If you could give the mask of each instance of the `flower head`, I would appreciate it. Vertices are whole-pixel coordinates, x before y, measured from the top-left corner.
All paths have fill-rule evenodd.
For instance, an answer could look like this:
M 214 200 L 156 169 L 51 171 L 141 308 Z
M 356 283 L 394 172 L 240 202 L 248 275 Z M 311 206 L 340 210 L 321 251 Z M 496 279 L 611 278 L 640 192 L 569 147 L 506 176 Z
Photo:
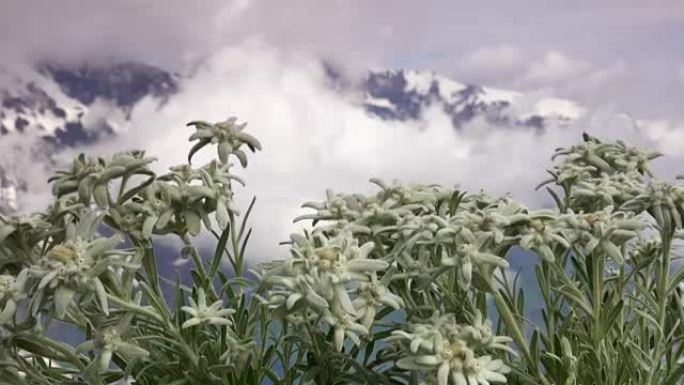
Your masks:
M 104 371 L 108 369 L 113 354 L 118 353 L 129 359 L 137 357 L 147 357 L 149 352 L 134 342 L 126 338 L 130 328 L 130 324 L 133 319 L 133 313 L 126 313 L 119 319 L 115 325 L 106 327 L 96 332 L 93 339 L 88 340 L 76 347 L 77 352 L 91 351 L 95 350 L 99 352 L 98 356 L 94 359 L 86 370 L 86 373 L 92 375 L 99 371 Z M 135 301 L 139 303 L 141 296 L 137 295 Z
M 19 301 L 27 297 L 24 290 L 28 277 L 29 270 L 24 269 L 16 276 L 9 274 L 0 274 L 0 325 L 7 324 L 14 315 L 18 306 Z
M 245 143 L 253 153 L 257 150 L 261 150 L 261 145 L 258 140 L 251 135 L 243 131 L 248 123 L 236 124 L 237 117 L 230 117 L 225 121 L 212 124 L 204 121 L 193 121 L 186 125 L 196 127 L 196 132 L 189 137 L 189 141 L 198 140 L 198 143 L 192 148 L 188 157 L 189 164 L 193 154 L 207 144 L 218 144 L 218 153 L 221 163 L 228 163 L 228 158 L 231 154 L 237 157 L 244 168 L 247 164 L 247 158 L 245 153 L 239 148 Z
M 511 342 L 505 337 L 499 340 L 491 334 L 491 328 L 488 322 L 483 322 L 481 315 L 476 313 L 473 325 L 456 324 L 454 314 L 441 315 L 437 313 L 432 318 L 429 323 L 409 325 L 410 331 L 393 331 L 393 340 L 398 341 L 407 356 L 396 361 L 397 366 L 404 369 L 420 370 L 425 374 L 428 383 L 442 385 L 486 385 L 492 382 L 506 383 L 505 374 L 511 370 L 499 359 L 494 359 L 490 354 L 482 354 L 489 348 L 501 348 L 504 343 Z
M 64 241 L 55 245 L 35 264 L 30 267 L 30 275 L 36 279 L 31 289 L 35 290 L 32 300 L 32 314 L 36 314 L 40 308 L 43 298 L 49 294 L 53 294 L 54 308 L 58 317 L 63 318 L 76 293 L 89 294 L 95 294 L 104 313 L 108 313 L 107 296 L 105 286 L 99 277 L 110 267 L 121 267 L 129 269 L 136 269 L 140 266 L 130 262 L 125 259 L 131 253 L 113 249 L 123 240 L 120 235 L 104 238 L 96 236 L 96 229 L 101 220 L 101 216 L 93 212 L 86 212 L 77 224 L 72 222 L 67 225 Z
M 182 329 L 201 324 L 228 325 L 227 326 L 233 325 L 231 321 L 225 317 L 229 316 L 235 313 L 235 310 L 231 309 L 221 309 L 223 302 L 219 299 L 207 307 L 206 296 L 203 288 L 199 287 L 197 295 L 197 302 L 191 297 L 187 298 L 192 306 L 183 306 L 181 310 L 191 316 L 191 317 L 182 324 Z

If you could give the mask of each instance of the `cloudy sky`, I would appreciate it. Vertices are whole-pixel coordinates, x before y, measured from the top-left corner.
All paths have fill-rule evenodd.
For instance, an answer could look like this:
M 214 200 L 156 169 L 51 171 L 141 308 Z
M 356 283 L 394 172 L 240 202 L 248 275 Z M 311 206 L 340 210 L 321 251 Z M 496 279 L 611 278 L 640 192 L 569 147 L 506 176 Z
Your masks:
M 369 177 L 443 183 L 502 193 L 509 191 L 527 203 L 542 205 L 544 198 L 530 190 L 541 179 L 553 148 L 578 141 L 582 131 L 656 147 L 670 156 L 658 165 L 664 174 L 673 176 L 684 154 L 684 74 L 684 2 L 663 0 L 547 1 L 535 0 L 470 2 L 442 0 L 424 1 L 298 0 L 280 1 L 142 1 L 28 0 L 3 2 L 0 8 L 0 45 L 6 62 L 27 63 L 44 59 L 69 63 L 139 60 L 182 73 L 181 90 L 161 110 L 151 101 L 140 102 L 118 139 L 95 146 L 91 151 L 110 151 L 141 146 L 160 157 L 159 169 L 183 161 L 188 131 L 182 124 L 197 118 L 217 121 L 236 114 L 264 144 L 264 152 L 253 156 L 248 169 L 240 172 L 248 181 L 248 191 L 239 191 L 243 205 L 253 192 L 259 198 L 254 220 L 256 252 L 263 259 L 274 253 L 272 245 L 284 239 L 294 228 L 290 222 L 302 201 L 322 199 L 324 189 L 370 192 Z M 520 91 L 527 95 L 563 97 L 575 100 L 588 109 L 587 115 L 568 128 L 552 127 L 542 134 L 498 130 L 476 121 L 456 133 L 441 111 L 428 111 L 420 123 L 383 122 L 368 116 L 345 95 L 327 87 L 321 61 L 332 62 L 351 78 L 362 76 L 369 69 L 401 68 L 437 71 L 456 80 Z

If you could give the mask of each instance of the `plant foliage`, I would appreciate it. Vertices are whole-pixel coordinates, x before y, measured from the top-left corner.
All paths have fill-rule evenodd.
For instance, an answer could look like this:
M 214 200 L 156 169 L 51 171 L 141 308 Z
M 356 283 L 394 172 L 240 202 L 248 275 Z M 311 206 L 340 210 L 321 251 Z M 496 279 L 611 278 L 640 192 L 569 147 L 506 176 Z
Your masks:
M 171 168 L 167 174 L 157 175 L 147 166 L 155 160 L 139 150 L 105 158 L 77 157 L 69 170 L 59 171 L 51 180 L 55 200 L 44 213 L 0 217 L 0 384 L 387 384 L 487 385 L 492 384 L 682 384 L 684 376 L 684 270 L 676 264 L 675 244 L 680 237 L 684 212 L 684 186 L 656 180 L 648 163 L 659 155 L 617 142 L 605 142 L 585 134 L 582 143 L 555 151 L 559 161 L 548 171 L 551 178 L 542 183 L 557 203 L 553 210 L 531 210 L 508 196 L 498 197 L 437 185 L 404 184 L 373 179 L 379 190 L 374 196 L 328 192 L 324 201 L 303 204 L 312 211 L 295 220 L 312 220 L 312 229 L 290 235 L 290 255 L 246 272 L 246 245 L 252 232 L 246 225 L 254 200 L 242 216 L 234 201 L 234 183 L 245 183 L 231 171 L 233 157 L 247 167 L 247 149 L 261 150 L 260 142 L 232 118 L 220 123 L 195 122 L 187 164 Z M 524 317 L 525 293 L 507 272 L 514 249 L 528 249 L 539 257 L 534 273 L 542 298 L 542 324 L 536 326 Z M 155 242 L 161 237 L 175 237 L 183 241 L 182 256 L 193 261 L 190 283 L 159 276 Z M 81 330 L 82 343 L 74 347 L 48 334 L 59 323 Z M 202 256 L 192 240 L 204 229 L 217 239 L 213 256 Z M 199 168 L 190 163 L 195 152 L 216 143 L 219 158 Z M 164 295 L 163 284 L 173 287 L 173 295 Z

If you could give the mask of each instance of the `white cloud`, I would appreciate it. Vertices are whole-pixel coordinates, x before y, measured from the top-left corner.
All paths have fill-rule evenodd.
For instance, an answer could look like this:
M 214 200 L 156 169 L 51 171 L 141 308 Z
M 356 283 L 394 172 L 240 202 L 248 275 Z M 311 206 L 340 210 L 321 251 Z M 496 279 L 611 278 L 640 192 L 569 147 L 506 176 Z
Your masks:
M 495 194 L 510 192 L 517 198 L 535 207 L 548 200 L 544 193 L 536 193 L 531 189 L 543 178 L 554 148 L 575 143 L 581 138 L 579 127 L 599 136 L 622 138 L 631 143 L 654 142 L 624 120 L 590 111 L 572 127 L 551 127 L 542 134 L 532 130 L 495 129 L 482 120 L 476 120 L 457 131 L 453 129 L 450 119 L 436 108 L 427 112 L 423 121 L 415 123 L 390 122 L 372 118 L 350 100 L 327 87 L 323 70 L 315 57 L 300 53 L 283 51 L 254 39 L 249 43 L 223 48 L 206 60 L 193 77 L 181 81 L 179 93 L 160 109 L 155 101 L 142 101 L 132 112 L 130 125 L 120 137 L 91 147 L 87 152 L 104 153 L 141 147 L 160 159 L 155 168 L 162 173 L 169 166 L 185 162 L 185 156 L 191 144 L 186 140 L 192 131 L 184 123 L 197 119 L 220 121 L 233 114 L 250 123 L 247 129 L 262 141 L 264 151 L 251 155 L 247 170 L 235 169 L 247 182 L 247 189 L 237 188 L 238 202 L 244 209 L 254 193 L 258 200 L 251 221 L 255 229 L 249 250 L 253 262 L 286 255 L 286 249 L 276 246 L 301 226 L 292 224 L 292 219 L 303 212 L 299 207 L 305 200 L 322 200 L 326 188 L 346 192 L 372 193 L 377 190 L 367 180 L 372 177 L 426 183 L 459 184 L 470 192 L 483 188 Z M 199 164 L 215 156 L 213 147 L 200 153 L 194 162 Z
M 507 87 L 521 91 L 528 95 L 536 95 L 541 98 L 559 97 L 573 100 L 582 104 L 603 108 L 613 108 L 617 105 L 624 104 L 626 97 L 637 91 L 638 86 L 635 81 L 630 81 L 630 67 L 625 61 L 620 59 L 611 61 L 605 64 L 596 64 L 571 57 L 561 51 L 548 51 L 538 60 L 531 60 L 510 76 L 508 81 L 503 81 L 500 86 Z
M 661 152 L 667 156 L 684 154 L 684 122 L 676 122 L 664 120 L 640 120 L 635 123 L 646 135 L 650 140 L 654 141 Z M 684 169 L 680 170 L 684 174 Z
M 28 130 L 24 133 L 12 132 L 3 136 L 0 142 L 0 170 L 4 171 L 12 184 L 16 186 L 17 182 L 24 183 L 28 192 L 17 192 L 17 203 L 20 208 L 27 212 L 42 210 L 49 200 L 51 195 L 47 180 L 50 175 L 48 164 L 50 160 L 46 150 L 50 146 L 41 139 L 40 134 L 37 130 Z
M 438 110 L 428 111 L 422 123 L 387 122 L 370 117 L 361 109 L 325 86 L 324 75 L 316 59 L 305 55 L 285 54 L 267 45 L 254 42 L 248 45 L 232 46 L 215 54 L 195 77 L 182 84 L 182 91 L 158 112 L 154 103 L 142 104 L 133 111 L 131 130 L 113 146 L 110 142 L 103 146 L 107 149 L 144 145 L 149 152 L 160 157 L 160 165 L 167 166 L 183 162 L 189 145 L 186 139 L 191 131 L 182 124 L 197 118 L 219 121 L 232 114 L 249 123 L 248 129 L 263 142 L 264 151 L 251 156 L 248 169 L 238 171 L 247 181 L 247 189 L 238 189 L 239 201 L 244 208 L 253 194 L 258 197 L 253 219 L 255 230 L 252 240 L 252 253 L 259 260 L 285 255 L 283 249 L 278 253 L 277 244 L 298 228 L 290 220 L 303 212 L 298 206 L 305 201 L 323 199 L 326 187 L 337 191 L 370 193 L 376 190 L 367 180 L 372 177 L 429 183 L 460 184 L 471 192 L 484 188 L 496 194 L 510 192 L 532 206 L 548 200 L 544 194 L 532 192 L 532 187 L 544 177 L 544 170 L 555 147 L 580 141 L 580 131 L 570 128 L 551 128 L 543 135 L 523 130 L 496 130 L 483 121 L 476 121 L 459 131 L 454 130 L 448 117 Z M 582 127 L 597 127 L 596 132 L 614 136 L 617 132 L 603 122 L 581 121 Z M 205 160 L 214 155 L 213 150 L 202 153 Z M 620 132 L 620 137 L 629 138 L 629 132 Z
M 587 80 L 593 87 L 605 86 L 612 83 L 617 79 L 624 78 L 628 74 L 629 70 L 628 65 L 623 60 L 619 60 L 601 68 L 594 68 L 587 76 Z
M 558 51 L 550 51 L 542 59 L 536 62 L 532 63 L 524 78 L 531 82 L 548 83 L 567 80 L 585 72 L 589 67 L 588 63 L 570 58 L 563 53 Z
M 471 74 L 477 77 L 481 77 L 504 76 L 514 71 L 518 71 L 525 63 L 525 56 L 520 48 L 507 44 L 502 44 L 494 46 L 483 47 L 469 54 L 462 60 L 461 65 L 462 70 L 467 74 Z
M 298 208 L 305 200 L 322 200 L 326 188 L 348 192 L 372 193 L 376 189 L 368 181 L 371 177 L 428 183 L 461 184 L 473 191 L 485 187 L 497 193 L 513 192 L 529 194 L 530 186 L 542 177 L 543 169 L 528 170 L 530 155 L 539 163 L 550 156 L 551 143 L 541 143 L 551 139 L 523 132 L 512 133 L 492 131 L 483 123 L 477 123 L 460 132 L 454 130 L 448 117 L 439 111 L 430 111 L 422 123 L 387 122 L 370 117 L 360 108 L 325 86 L 324 75 L 317 59 L 302 55 L 284 54 L 260 43 L 252 43 L 223 50 L 215 54 L 194 77 L 181 84 L 181 92 L 160 110 L 152 101 L 144 102 L 134 109 L 130 129 L 118 139 L 92 147 L 93 152 L 107 152 L 143 146 L 149 153 L 159 157 L 158 170 L 183 162 L 190 144 L 185 140 L 192 131 L 183 124 L 194 119 L 218 121 L 234 115 L 249 123 L 248 129 L 262 141 L 264 151 L 251 156 L 248 169 L 236 171 L 246 179 L 248 187 L 237 191 L 241 205 L 245 207 L 253 193 L 258 197 L 253 220 L 255 228 L 251 246 L 260 260 L 279 256 L 276 245 L 298 228 L 290 222 L 303 211 Z M 214 149 L 203 152 L 196 160 L 198 164 L 214 155 Z M 511 141 L 520 142 L 521 146 L 510 146 Z

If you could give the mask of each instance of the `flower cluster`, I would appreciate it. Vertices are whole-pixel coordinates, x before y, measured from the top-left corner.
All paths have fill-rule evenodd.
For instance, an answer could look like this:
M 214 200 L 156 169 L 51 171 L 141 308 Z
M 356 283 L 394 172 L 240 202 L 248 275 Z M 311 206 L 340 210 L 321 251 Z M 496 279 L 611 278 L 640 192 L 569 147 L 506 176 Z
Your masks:
M 288 311 L 314 311 L 330 326 L 334 329 L 335 346 L 338 351 L 342 349 L 345 335 L 358 344 L 360 341 L 357 334 L 368 334 L 369 314 L 368 305 L 378 302 L 400 306 L 401 302 L 388 291 L 382 288 L 375 275 L 388 268 L 390 264 L 381 260 L 367 258 L 376 246 L 371 241 L 360 245 L 348 230 L 333 237 L 329 238 L 321 232 L 315 232 L 311 235 L 292 234 L 292 259 L 272 263 L 268 266 L 263 278 L 270 286 L 269 305 L 275 308 L 281 307 Z M 357 289 L 364 295 L 365 303 L 357 301 L 355 306 L 349 293 L 356 286 L 362 284 L 370 284 Z
M 86 370 L 86 374 L 91 376 L 100 371 L 104 371 L 108 369 L 114 352 L 128 359 L 139 357 L 147 357 L 150 353 L 133 341 L 129 341 L 126 337 L 130 332 L 131 323 L 134 317 L 132 313 L 127 313 L 117 320 L 116 324 L 104 328 L 96 332 L 93 339 L 88 340 L 76 347 L 76 352 L 98 351 L 97 357 L 91 361 L 91 365 Z M 138 305 L 142 296 L 137 295 L 135 301 Z
M 106 289 L 100 278 L 106 271 L 121 268 L 137 270 L 140 266 L 131 260 L 132 252 L 113 249 L 116 245 L 122 242 L 122 238 L 118 235 L 107 238 L 97 236 L 96 231 L 102 217 L 95 212 L 89 211 L 76 223 L 71 222 L 67 225 L 63 241 L 53 246 L 35 263 L 26 269 L 31 279 L 28 285 L 32 303 L 31 309 L 34 316 L 41 308 L 44 300 L 51 299 L 54 304 L 54 309 L 57 317 L 63 318 L 75 295 L 82 294 L 86 303 L 96 297 L 102 309 L 105 313 L 109 312 Z
M 181 310 L 191 316 L 191 317 L 182 324 L 182 328 L 188 328 L 196 325 L 205 324 L 210 324 L 231 326 L 232 322 L 224 317 L 234 314 L 235 311 L 231 309 L 222 309 L 223 301 L 219 299 L 207 307 L 206 296 L 204 289 L 198 288 L 197 301 L 195 301 L 191 296 L 189 299 L 191 306 L 183 306 Z
M 0 325 L 7 324 L 16 312 L 19 301 L 26 298 L 26 294 L 24 289 L 28 276 L 28 270 L 22 270 L 18 276 L 7 274 L 0 274 Z
M 405 369 L 418 370 L 424 373 L 428 382 L 441 385 L 453 384 L 458 385 L 484 385 L 494 382 L 506 383 L 505 375 L 511 370 L 500 359 L 496 359 L 491 356 L 497 349 L 514 353 L 508 345 L 510 337 L 494 336 L 490 320 L 484 321 L 480 313 L 476 312 L 472 324 L 458 324 L 454 313 L 442 314 L 436 313 L 428 323 L 410 323 L 408 331 L 394 330 L 392 340 L 397 342 L 406 355 L 397 361 L 397 366 Z
M 213 161 L 198 169 L 187 166 L 172 168 L 170 173 L 161 176 L 143 189 L 129 201 L 112 207 L 109 211 L 109 220 L 112 225 L 135 238 L 147 238 L 154 233 L 162 234 L 171 232 L 181 235 L 186 231 L 193 235 L 198 235 L 203 221 L 207 228 L 212 228 L 208 215 L 214 211 L 220 228 L 226 228 L 230 213 L 239 214 L 233 200 L 232 181 L 235 180 L 243 184 L 242 180 L 229 172 L 231 164 L 223 164 Z
M 622 265 L 625 260 L 620 247 L 637 236 L 638 232 L 644 228 L 643 222 L 635 218 L 632 213 L 614 212 L 611 205 L 602 210 L 586 214 L 582 213 L 575 214 L 571 211 L 559 219 L 566 223 L 567 228 L 564 232 L 568 241 L 578 247 L 585 256 L 598 248 L 615 262 Z
M 618 172 L 623 173 L 636 172 L 642 175 L 652 176 L 651 169 L 649 165 L 650 161 L 660 156 L 659 153 L 628 146 L 623 141 L 609 142 L 603 142 L 584 133 L 584 141 L 569 148 L 558 148 L 552 159 L 558 156 L 565 156 L 566 162 L 575 164 L 581 166 L 593 168 L 593 176 L 599 176 L 603 173 L 610 174 Z
M 653 176 L 649 165 L 650 161 L 661 155 L 652 151 L 647 151 L 628 146 L 622 140 L 612 143 L 604 142 L 585 134 L 583 143 L 567 148 L 558 149 L 554 157 L 563 155 L 565 160 L 548 172 L 554 177 L 543 184 L 553 182 L 563 187 L 568 198 L 568 209 L 589 213 L 602 210 L 609 206 L 620 210 L 639 214 L 646 211 L 655 218 L 658 225 L 668 231 L 682 228 L 682 218 L 684 214 L 684 188 L 668 183 L 645 179 Z
M 156 159 L 145 157 L 144 151 L 132 151 L 115 154 L 111 159 L 89 158 L 82 154 L 74 160 L 70 170 L 57 172 L 49 181 L 53 183 L 53 192 L 58 199 L 76 194 L 80 203 L 88 207 L 93 199 L 99 208 L 107 210 L 107 223 L 136 239 L 147 239 L 153 234 L 177 233 L 181 237 L 187 232 L 194 236 L 199 233 L 202 221 L 208 229 L 212 226 L 208 215 L 215 212 L 220 229 L 226 228 L 230 213 L 237 215 L 238 211 L 233 201 L 232 180 L 244 185 L 241 179 L 230 172 L 231 165 L 227 155 L 234 154 L 244 167 L 247 163 L 246 154 L 239 148 L 245 143 L 253 152 L 261 149 L 260 142 L 243 130 L 246 124 L 236 125 L 233 117 L 225 122 L 213 124 L 205 122 L 190 122 L 198 129 L 189 139 L 199 141 L 190 152 L 189 162 L 193 154 L 209 143 L 218 143 L 220 162 L 214 161 L 194 170 L 189 164 L 172 168 L 170 173 L 157 178 L 147 165 Z M 149 176 L 147 181 L 126 191 L 126 184 L 139 176 Z M 120 183 L 118 195 L 113 196 L 110 190 L 115 180 Z
M 247 164 L 247 158 L 245 153 L 239 148 L 245 143 L 253 153 L 257 150 L 261 150 L 261 145 L 258 140 L 249 134 L 243 131 L 248 123 L 236 124 L 237 117 L 230 117 L 225 122 L 211 123 L 203 121 L 193 121 L 186 125 L 196 127 L 196 132 L 191 135 L 189 141 L 199 140 L 191 150 L 188 159 L 189 164 L 194 153 L 203 147 L 210 144 L 218 144 L 218 155 L 221 163 L 228 163 L 228 158 L 231 154 L 236 156 L 244 168 Z
M 73 192 L 77 192 L 81 201 L 88 206 L 92 197 L 100 208 L 107 208 L 112 201 L 109 191 L 109 182 L 124 175 L 132 176 L 137 174 L 150 175 L 151 171 L 146 166 L 156 159 L 145 157 L 144 151 L 131 151 L 116 154 L 109 160 L 102 158 L 88 158 L 82 153 L 73 161 L 71 169 L 67 171 L 57 171 L 55 175 L 47 181 L 53 182 L 53 193 L 57 198 Z

